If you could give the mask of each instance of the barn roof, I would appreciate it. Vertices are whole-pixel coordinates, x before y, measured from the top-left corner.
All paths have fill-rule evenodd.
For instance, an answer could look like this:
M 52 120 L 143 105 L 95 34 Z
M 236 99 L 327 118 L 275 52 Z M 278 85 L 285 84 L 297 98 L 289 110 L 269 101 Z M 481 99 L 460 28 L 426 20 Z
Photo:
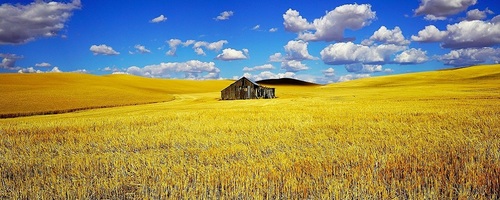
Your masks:
M 260 86 L 260 85 L 252 80 L 245 77 L 240 78 L 243 79 L 244 78 L 248 80 L 253 84 L 259 86 Z
M 239 79 L 234 82 L 227 87 L 222 90 L 224 90 L 230 87 L 234 84 L 238 82 L 238 81 L 247 80 L 256 86 L 259 86 L 260 88 L 260 85 L 253 81 L 245 77 L 243 77 Z

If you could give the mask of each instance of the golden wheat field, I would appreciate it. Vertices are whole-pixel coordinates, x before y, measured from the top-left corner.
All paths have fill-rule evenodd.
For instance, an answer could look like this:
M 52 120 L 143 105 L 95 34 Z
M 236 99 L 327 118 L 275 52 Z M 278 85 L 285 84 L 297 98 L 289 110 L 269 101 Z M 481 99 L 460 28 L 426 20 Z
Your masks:
M 1 106 L 0 113 L 5 117 L 18 117 L 0 119 L 0 198 L 13 199 L 239 199 L 487 199 L 500 199 L 500 64 L 451 70 L 378 77 L 321 86 L 276 86 L 277 99 L 219 101 L 220 91 L 233 81 L 189 81 L 149 79 L 130 76 L 99 76 L 68 74 L 21 75 L 0 75 Z M 49 115 L 37 115 L 64 112 L 68 113 Z M 82 108 L 100 108 L 87 110 Z

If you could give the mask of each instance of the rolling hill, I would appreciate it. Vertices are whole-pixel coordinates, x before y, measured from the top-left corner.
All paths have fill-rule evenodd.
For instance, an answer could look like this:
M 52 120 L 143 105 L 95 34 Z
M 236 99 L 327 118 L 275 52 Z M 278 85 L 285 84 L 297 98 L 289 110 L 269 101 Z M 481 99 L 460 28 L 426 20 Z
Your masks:
M 289 78 L 283 78 L 279 79 L 269 79 L 257 81 L 258 84 L 269 85 L 280 85 L 297 86 L 317 86 L 318 84 L 308 82 L 300 80 Z
M 157 79 L 126 75 L 114 75 L 100 76 L 85 74 L 61 73 L 48 73 L 46 74 L 0 74 L 0 118 L 62 113 L 86 109 L 110 107 L 172 101 L 176 96 L 189 94 L 193 98 L 207 98 L 215 101 L 219 96 L 218 92 L 230 84 L 233 80 L 206 80 L 202 81 L 188 80 Z M 448 99 L 458 94 L 463 98 L 486 98 L 492 94 L 500 92 L 500 65 L 484 65 L 457 69 L 415 73 L 368 78 L 322 86 L 294 79 L 279 79 L 258 81 L 259 84 L 275 86 L 279 97 L 289 99 L 318 96 L 330 96 L 346 98 L 430 98 L 447 96 Z M 194 93 L 199 94 L 207 93 L 208 95 L 193 97 Z M 295 86 L 319 86 L 317 87 L 297 87 Z
M 174 99 L 173 94 L 194 93 L 200 93 L 216 91 L 228 84 L 230 81 L 200 81 L 178 80 L 154 79 L 128 75 L 118 75 L 98 76 L 86 74 L 60 73 L 49 73 L 45 74 L 0 74 L 0 92 L 2 96 L 0 99 L 0 118 L 35 115 L 40 114 L 48 114 L 61 113 L 93 108 L 113 107 L 118 106 L 170 101 Z

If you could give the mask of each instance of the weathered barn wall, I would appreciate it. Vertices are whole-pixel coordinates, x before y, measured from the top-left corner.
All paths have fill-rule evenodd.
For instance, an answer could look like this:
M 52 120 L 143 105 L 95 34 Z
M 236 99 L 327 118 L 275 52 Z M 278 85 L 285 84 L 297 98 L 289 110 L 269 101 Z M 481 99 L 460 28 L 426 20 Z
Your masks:
M 243 77 L 230 85 L 221 91 L 221 100 L 228 100 L 247 99 L 270 98 L 275 98 L 275 89 L 271 88 L 263 87 L 259 85 L 244 77 Z

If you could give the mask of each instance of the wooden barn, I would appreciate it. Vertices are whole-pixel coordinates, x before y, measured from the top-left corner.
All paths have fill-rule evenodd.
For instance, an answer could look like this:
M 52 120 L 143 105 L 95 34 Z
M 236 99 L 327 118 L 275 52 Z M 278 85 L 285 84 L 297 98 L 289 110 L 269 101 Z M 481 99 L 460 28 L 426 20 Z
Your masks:
M 221 91 L 221 100 L 227 100 L 250 99 L 258 99 L 263 98 L 267 99 L 271 98 L 275 98 L 275 88 L 270 88 L 262 86 L 250 80 L 245 77 L 243 77 L 236 81 Z

